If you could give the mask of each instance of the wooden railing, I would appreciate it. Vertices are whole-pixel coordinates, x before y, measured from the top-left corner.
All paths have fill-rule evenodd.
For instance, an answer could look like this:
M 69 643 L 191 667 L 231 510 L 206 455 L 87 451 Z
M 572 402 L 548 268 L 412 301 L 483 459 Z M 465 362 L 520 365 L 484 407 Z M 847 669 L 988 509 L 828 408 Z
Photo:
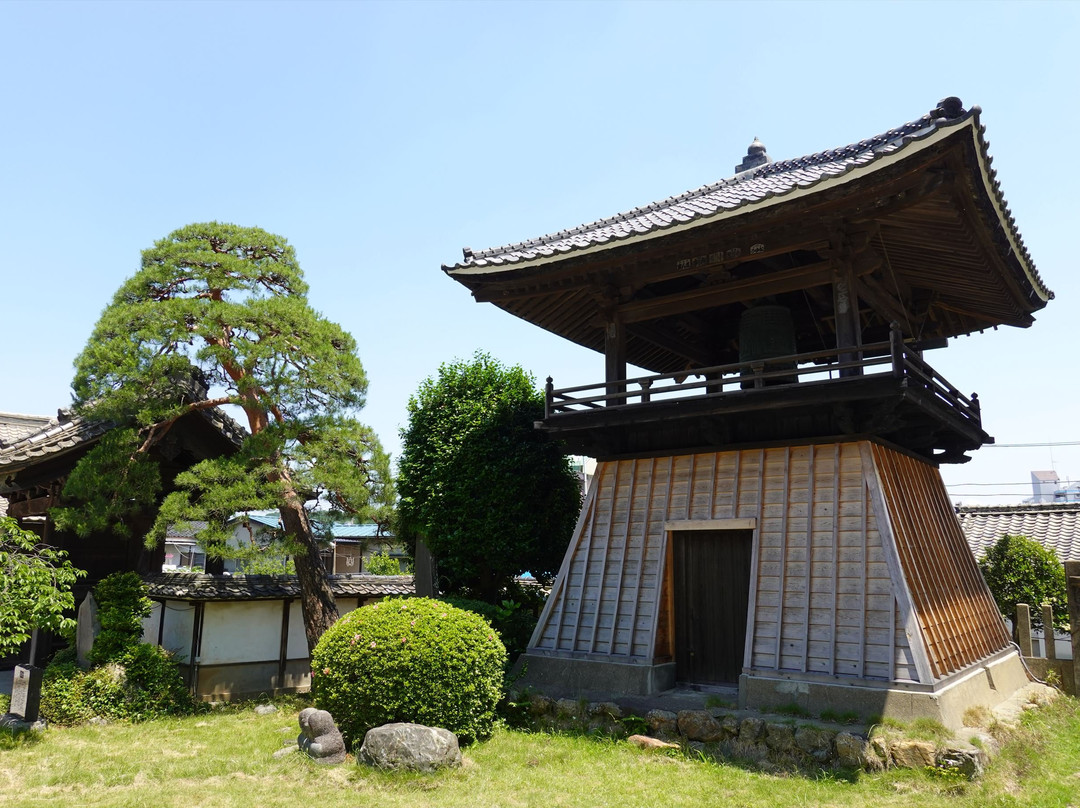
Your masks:
M 890 374 L 905 386 L 923 389 L 964 419 L 981 428 L 981 413 L 977 395 L 965 396 L 935 370 L 912 348 L 904 343 L 901 332 L 894 325 L 889 341 L 864 345 L 859 348 L 838 348 L 760 360 L 693 369 L 677 373 L 658 374 L 609 382 L 556 389 L 550 376 L 545 387 L 545 417 L 594 409 L 645 405 L 678 400 L 715 398 L 739 391 L 788 388 L 803 389 L 811 385 L 833 384 L 859 377 Z

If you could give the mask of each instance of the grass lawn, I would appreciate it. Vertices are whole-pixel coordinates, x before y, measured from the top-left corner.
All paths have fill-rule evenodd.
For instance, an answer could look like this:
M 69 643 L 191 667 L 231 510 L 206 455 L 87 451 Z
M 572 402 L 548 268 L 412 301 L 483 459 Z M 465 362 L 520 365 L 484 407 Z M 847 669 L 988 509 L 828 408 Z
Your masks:
M 382 773 L 350 763 L 322 768 L 297 754 L 275 760 L 271 754 L 298 733 L 295 708 L 260 717 L 250 709 L 214 713 L 183 719 L 50 730 L 40 737 L 0 735 L 0 806 L 150 806 L 162 808 L 302 806 L 314 808 L 420 806 L 686 806 L 762 807 L 815 806 L 990 808 L 996 806 L 1080 808 L 1080 701 L 1062 698 L 1049 708 L 1028 713 L 982 781 L 968 784 L 922 772 L 901 771 L 850 777 L 824 772 L 815 777 L 758 773 L 735 765 L 646 753 L 621 742 L 500 730 L 491 740 L 466 748 L 464 768 L 429 776 Z

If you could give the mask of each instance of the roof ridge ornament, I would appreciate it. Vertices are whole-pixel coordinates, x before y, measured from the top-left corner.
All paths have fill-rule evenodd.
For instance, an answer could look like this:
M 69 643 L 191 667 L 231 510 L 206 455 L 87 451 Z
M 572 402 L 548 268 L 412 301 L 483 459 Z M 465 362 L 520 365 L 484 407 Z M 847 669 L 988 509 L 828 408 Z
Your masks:
M 736 165 L 735 170 L 736 173 L 742 173 L 772 162 L 772 160 L 767 154 L 765 145 L 755 135 L 754 139 L 748 148 L 747 153 L 740 164 Z
M 939 101 L 936 108 L 931 111 L 930 115 L 934 118 L 940 118 L 951 119 L 958 118 L 964 115 L 966 111 L 960 98 L 954 96 L 950 96 Z

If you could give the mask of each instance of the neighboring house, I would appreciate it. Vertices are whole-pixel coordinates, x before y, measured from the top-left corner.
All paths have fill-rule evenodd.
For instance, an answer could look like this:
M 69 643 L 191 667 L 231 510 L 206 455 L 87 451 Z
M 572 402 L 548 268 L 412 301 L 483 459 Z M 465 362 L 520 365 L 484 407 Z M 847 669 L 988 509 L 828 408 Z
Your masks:
M 170 525 L 166 533 L 163 562 L 161 572 L 204 572 L 206 565 L 206 553 L 198 544 L 194 535 L 205 526 L 204 522 L 194 521 L 183 526 L 177 525 Z
M 147 582 L 154 609 L 144 621 L 144 641 L 159 644 L 176 655 L 188 685 L 197 697 L 209 701 L 231 700 L 306 690 L 310 687 L 310 666 L 296 576 L 243 575 L 235 576 L 165 573 L 150 577 Z M 341 614 L 388 596 L 409 596 L 415 593 L 412 576 L 331 575 L 328 579 Z
M 322 554 L 328 572 L 335 574 L 356 574 L 366 571 L 366 559 L 375 554 L 387 554 L 396 560 L 402 573 L 408 572 L 409 558 L 397 539 L 376 523 L 354 524 L 332 523 L 326 527 L 319 526 L 315 529 L 319 535 L 330 535 Z M 206 552 L 198 545 L 195 534 L 204 527 L 202 522 L 194 522 L 185 526 L 173 525 L 167 533 L 163 571 L 202 572 L 206 570 Z M 254 511 L 236 514 L 232 520 L 234 531 L 233 542 L 238 547 L 253 544 L 264 548 L 280 536 L 281 527 L 280 516 L 277 511 Z M 241 573 L 243 562 L 226 558 L 223 571 L 232 574 Z
M 1033 495 L 1030 500 L 1025 500 L 1025 504 L 1037 504 L 1054 502 L 1054 494 L 1059 486 L 1059 477 L 1055 470 L 1034 470 L 1030 472 Z
M 1060 561 L 1080 561 L 1080 504 L 1049 504 L 1005 506 L 960 507 L 957 515 L 970 548 L 977 559 L 983 558 L 990 547 L 1004 535 L 1023 535 L 1054 551 Z

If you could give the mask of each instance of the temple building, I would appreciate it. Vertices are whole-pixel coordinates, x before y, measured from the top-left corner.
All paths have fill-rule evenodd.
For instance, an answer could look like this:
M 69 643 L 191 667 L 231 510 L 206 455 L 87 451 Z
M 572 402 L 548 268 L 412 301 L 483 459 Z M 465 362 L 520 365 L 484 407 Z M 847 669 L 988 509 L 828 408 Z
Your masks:
M 1026 327 L 1053 296 L 1034 268 L 994 175 L 978 110 L 949 97 L 916 121 L 851 145 L 791 160 L 773 161 L 756 138 L 731 178 L 587 225 L 516 244 L 473 252 L 444 270 L 476 298 L 603 354 L 603 377 L 595 384 L 559 389 L 549 378 L 542 429 L 564 440 L 570 452 L 597 457 L 598 466 L 571 543 L 526 655 L 528 682 L 550 695 L 651 694 L 677 686 L 738 688 L 740 706 L 760 709 L 795 703 L 815 714 L 827 709 L 909 718 L 926 716 L 956 727 L 969 705 L 993 706 L 1028 681 L 964 537 L 937 469 L 988 443 L 978 398 L 945 380 L 923 356 L 954 337 L 1001 325 Z M 631 364 L 648 375 L 628 377 Z

